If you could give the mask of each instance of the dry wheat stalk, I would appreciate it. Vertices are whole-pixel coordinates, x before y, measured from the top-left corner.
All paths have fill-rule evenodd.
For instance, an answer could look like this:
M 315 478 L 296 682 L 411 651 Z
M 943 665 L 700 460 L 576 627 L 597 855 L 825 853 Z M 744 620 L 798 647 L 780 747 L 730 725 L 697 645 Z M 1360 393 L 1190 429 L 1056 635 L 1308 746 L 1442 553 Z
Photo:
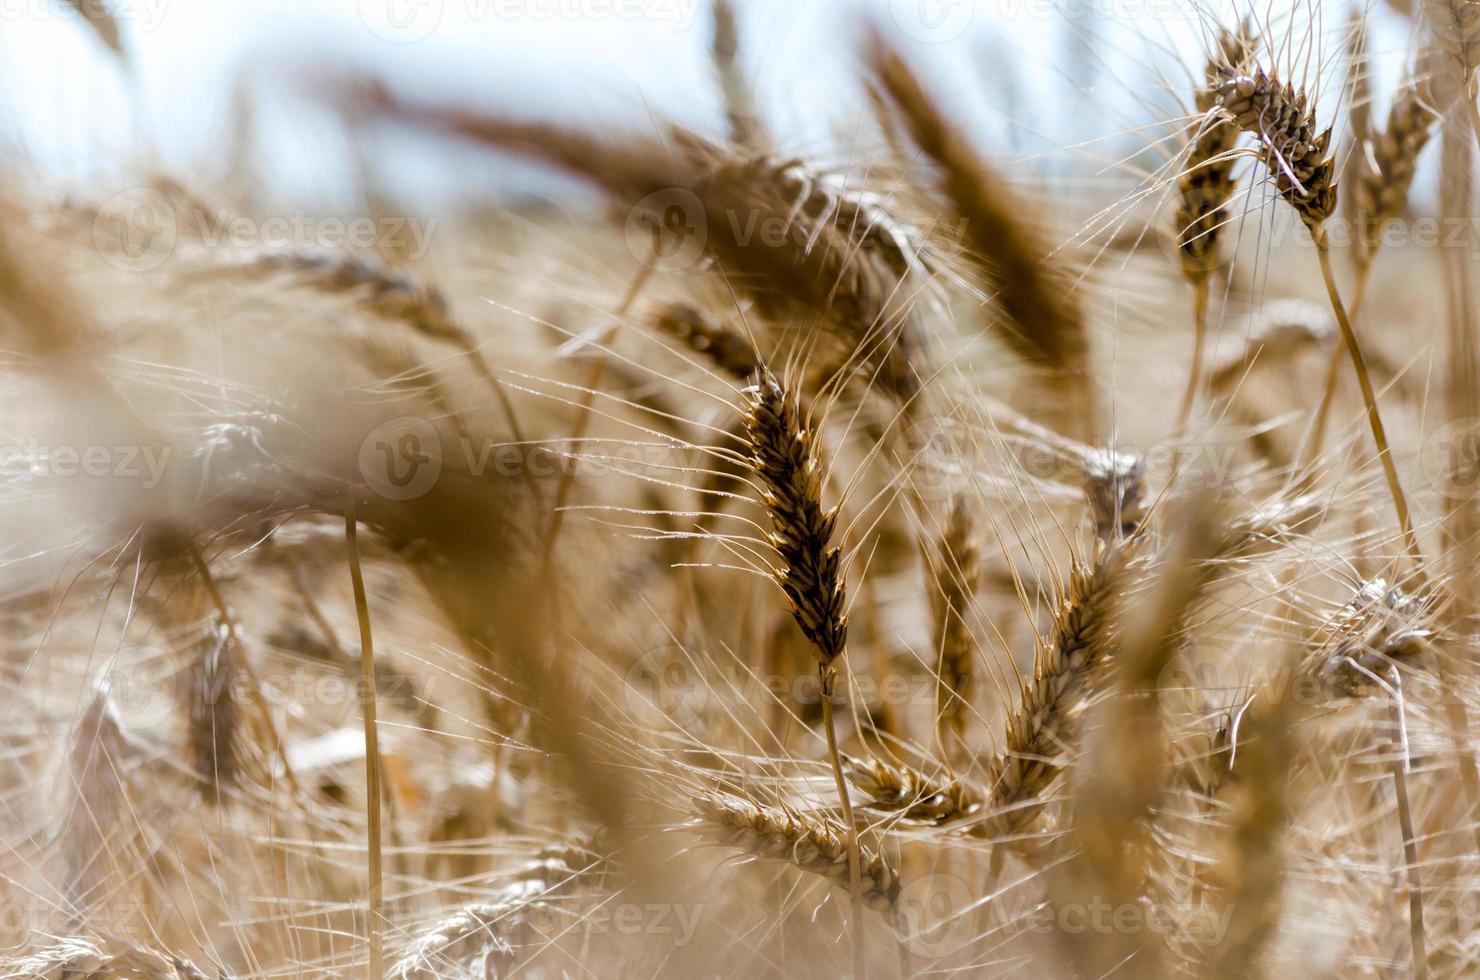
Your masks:
M 970 502 L 963 494 L 953 499 L 946 528 L 937 546 L 935 577 L 935 624 L 934 641 L 937 658 L 937 700 L 936 711 L 938 736 L 944 746 L 947 732 L 953 733 L 959 745 L 964 737 L 974 684 L 974 644 L 966 617 L 973 604 L 980 574 L 980 557 L 975 538 L 975 525 Z
M 723 844 L 764 858 L 786 862 L 826 879 L 839 888 L 850 891 L 850 832 L 825 816 L 801 812 L 785 805 L 766 805 L 747 798 L 726 794 L 706 794 L 698 800 L 699 824 L 711 829 Z M 861 892 L 854 892 L 867 908 L 884 911 L 893 908 L 900 892 L 900 880 L 881 855 L 861 845 Z
M 815 433 L 802 415 L 800 403 L 766 370 L 753 387 L 746 389 L 747 411 L 744 417 L 754 468 L 764 486 L 761 491 L 774 529 L 769 539 L 783 565 L 772 573 L 790 602 L 794 619 L 810 641 L 819 666 L 824 729 L 848 844 L 848 862 L 854 899 L 854 973 L 864 977 L 864 936 L 861 909 L 864 897 L 861 882 L 863 857 L 837 744 L 832 703 L 838 660 L 844 655 L 847 633 L 845 584 L 842 576 L 840 548 L 831 543 L 837 515 L 836 508 L 823 512 L 822 503 L 823 466 L 814 446 Z

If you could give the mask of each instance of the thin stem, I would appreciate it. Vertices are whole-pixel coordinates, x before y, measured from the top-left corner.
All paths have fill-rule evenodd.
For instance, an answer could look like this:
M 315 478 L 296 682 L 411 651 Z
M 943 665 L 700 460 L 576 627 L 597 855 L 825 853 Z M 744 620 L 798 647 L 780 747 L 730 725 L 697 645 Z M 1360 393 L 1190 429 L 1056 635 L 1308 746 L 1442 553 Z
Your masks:
M 369 891 L 369 961 L 367 969 L 367 980 L 379 980 L 383 977 L 381 924 L 383 920 L 383 874 L 380 753 L 378 746 L 377 711 L 372 628 L 357 545 L 357 523 L 354 504 L 351 497 L 346 504 L 346 540 L 351 579 L 360 632 L 362 675 L 360 693 L 365 745 Z
M 1194 309 L 1195 337 L 1188 382 L 1179 411 L 1177 429 L 1179 433 L 1185 430 L 1200 384 L 1207 328 L 1207 318 L 1209 295 L 1207 279 L 1203 277 L 1198 279 L 1194 286 Z
M 826 734 L 829 757 L 841 806 L 843 821 L 848 837 L 849 870 L 852 901 L 854 952 L 854 975 L 857 980 L 866 980 L 864 937 L 864 909 L 861 881 L 859 838 L 847 785 L 843 775 L 836 736 L 832 696 L 836 674 L 835 666 L 821 666 L 823 722 Z
M 1411 971 L 1415 980 L 1424 980 L 1427 976 L 1427 963 L 1422 886 L 1419 871 L 1419 858 L 1406 780 L 1409 767 L 1409 754 L 1401 682 L 1396 668 L 1392 668 L 1388 680 L 1392 687 L 1391 713 L 1395 729 L 1392 739 L 1392 748 L 1394 755 L 1389 764 L 1393 779 L 1408 889 L 1411 951 Z
M 1465 82 L 1466 102 L 1472 136 L 1480 145 L 1480 109 L 1477 109 L 1477 89 L 1480 89 L 1480 76 L 1472 71 L 1467 73 Z
M 1400 483 L 1378 407 L 1376 397 L 1367 366 L 1338 289 L 1334 276 L 1327 237 L 1323 227 L 1316 230 L 1316 241 L 1324 282 L 1361 390 L 1372 435 L 1401 527 L 1407 549 L 1416 566 L 1414 573 L 1423 579 L 1423 559 L 1413 528 L 1409 508 Z

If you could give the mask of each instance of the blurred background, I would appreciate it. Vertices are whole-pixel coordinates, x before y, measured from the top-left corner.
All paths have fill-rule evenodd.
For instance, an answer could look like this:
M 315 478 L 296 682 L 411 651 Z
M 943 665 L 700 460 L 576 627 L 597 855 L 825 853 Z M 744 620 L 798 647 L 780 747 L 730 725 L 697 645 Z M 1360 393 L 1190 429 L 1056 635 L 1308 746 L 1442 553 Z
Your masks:
M 662 117 L 715 133 L 722 127 L 720 98 L 708 58 L 713 17 L 706 0 L 104 0 L 0 0 L 0 71 L 3 75 L 0 133 L 12 159 L 46 187 L 131 185 L 143 171 L 169 170 L 208 184 L 251 186 L 260 204 L 354 210 L 367 189 L 424 207 L 481 193 L 511 199 L 567 194 L 571 187 L 523 163 L 502 161 L 404 132 L 349 126 L 314 94 L 330 76 L 373 74 L 407 97 L 580 125 L 651 127 Z M 1121 172 L 1186 100 L 1215 24 L 1248 13 L 1262 23 L 1309 22 L 1319 41 L 1284 59 L 1320 83 L 1323 99 L 1340 97 L 1350 6 L 1336 2 L 1224 7 L 1187 0 L 740 0 L 740 56 L 780 148 L 844 165 L 871 140 L 867 104 L 852 63 L 859 33 L 871 23 L 893 34 L 986 151 L 1011 163 L 1019 176 L 1108 176 Z M 1388 91 L 1403 69 L 1412 23 L 1379 2 L 1368 10 L 1374 91 Z M 117 55 L 82 16 L 102 4 L 117 26 Z

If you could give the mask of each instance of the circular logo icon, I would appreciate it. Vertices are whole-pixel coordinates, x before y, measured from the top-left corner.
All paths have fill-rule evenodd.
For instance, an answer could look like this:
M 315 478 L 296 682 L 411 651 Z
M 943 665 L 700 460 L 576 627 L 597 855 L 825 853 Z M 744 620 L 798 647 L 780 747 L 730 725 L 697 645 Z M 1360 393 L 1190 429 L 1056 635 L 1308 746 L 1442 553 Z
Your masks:
M 928 958 L 940 958 L 956 952 L 970 940 L 975 931 L 972 922 L 975 897 L 965 881 L 953 875 L 935 874 L 914 879 L 902 887 L 897 903 L 901 942 L 914 954 Z
M 914 448 L 913 464 L 904 478 L 923 500 L 946 500 L 961 492 L 970 484 L 975 472 L 975 447 L 969 427 L 951 416 L 929 416 L 910 424 L 906 444 Z
M 960 37 L 969 28 L 974 16 L 975 0 L 891 0 L 890 5 L 892 17 L 903 33 L 914 40 L 926 43 L 944 43 Z
M 141 662 L 118 666 L 108 673 L 109 701 L 116 712 L 120 725 L 129 731 L 144 732 L 159 737 L 164 737 L 171 725 L 176 711 L 175 699 L 166 685 L 160 684 L 149 664 Z
M 624 232 L 628 249 L 639 261 L 659 272 L 677 272 L 691 267 L 702 258 L 707 240 L 707 218 L 704 206 L 696 194 L 684 188 L 668 188 L 647 195 L 632 208 L 625 221 Z
M 430 36 L 440 23 L 443 15 L 443 0 L 356 0 L 359 19 L 375 36 L 387 42 L 402 44 L 418 42 Z
M 146 271 L 158 268 L 170 258 L 178 238 L 178 226 L 176 214 L 167 197 L 155 188 L 142 187 L 129 189 L 112 196 L 100 206 L 93 220 L 92 237 L 95 246 L 109 264 L 126 271 Z
M 1440 427 L 1424 441 L 1421 453 L 1421 466 L 1426 479 L 1438 493 L 1450 498 L 1466 498 L 1480 495 L 1480 418 L 1463 418 L 1451 421 Z
M 442 463 L 440 439 L 434 427 L 424 419 L 406 416 L 393 419 L 378 426 L 369 433 L 361 445 L 358 458 L 360 472 L 370 489 L 389 500 L 405 501 L 420 497 L 431 489 L 440 475 Z
M 689 652 L 674 643 L 653 649 L 642 655 L 629 667 L 624 676 L 623 693 L 625 704 L 633 719 L 643 725 L 677 725 L 685 728 L 697 723 L 706 705 L 710 690 Z

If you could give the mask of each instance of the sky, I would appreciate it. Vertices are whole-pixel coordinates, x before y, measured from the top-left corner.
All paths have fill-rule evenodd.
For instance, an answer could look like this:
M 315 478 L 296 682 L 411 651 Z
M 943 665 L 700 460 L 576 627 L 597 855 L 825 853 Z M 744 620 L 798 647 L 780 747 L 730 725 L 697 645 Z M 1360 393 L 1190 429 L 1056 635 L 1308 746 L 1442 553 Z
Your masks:
M 355 157 L 347 130 L 312 94 L 327 78 L 374 75 L 408 96 L 585 126 L 650 127 L 659 118 L 717 131 L 720 100 L 706 59 L 711 29 L 709 0 L 78 0 L 106 4 L 121 27 L 129 68 L 122 67 L 64 0 L 0 0 L 0 92 L 0 137 L 27 173 L 48 185 L 120 184 L 157 167 L 206 178 L 218 173 L 250 106 L 253 168 L 278 197 L 319 206 L 349 207 Z M 864 122 L 854 54 L 865 29 L 873 24 L 893 36 L 968 130 L 987 150 L 1036 165 L 1102 173 L 1148 139 L 1147 125 L 1174 113 L 1208 47 L 1209 25 L 1229 15 L 1194 0 L 737 0 L 743 57 L 768 122 L 788 150 L 838 158 Z M 495 193 L 543 192 L 538 173 L 399 134 L 374 133 L 373 151 L 397 193 L 457 195 L 471 185 Z M 1372 9 L 1379 76 L 1395 81 L 1408 45 L 1408 29 L 1382 7 Z M 1316 8 L 1324 36 L 1335 39 L 1345 22 L 1345 6 L 1330 0 Z M 1338 41 L 1325 43 L 1327 75 L 1339 65 Z M 1259 8 L 1260 20 L 1289 16 L 1277 4 Z

